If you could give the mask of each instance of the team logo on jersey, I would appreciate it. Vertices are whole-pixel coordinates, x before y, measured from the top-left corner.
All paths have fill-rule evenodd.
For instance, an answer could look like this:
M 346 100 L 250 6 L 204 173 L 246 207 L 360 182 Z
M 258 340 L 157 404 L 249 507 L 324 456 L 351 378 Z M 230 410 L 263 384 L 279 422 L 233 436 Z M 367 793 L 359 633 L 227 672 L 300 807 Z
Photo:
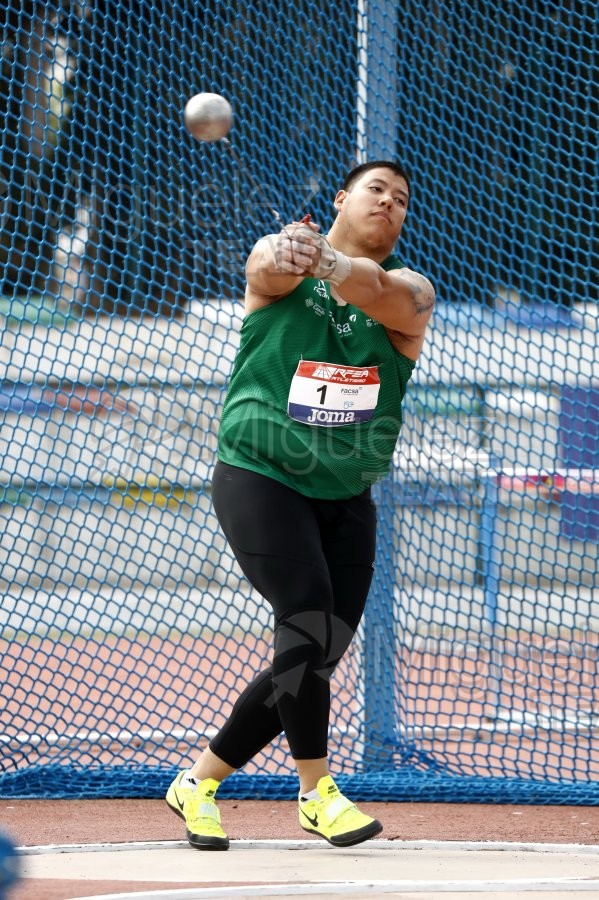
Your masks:
M 352 327 L 357 321 L 357 314 L 350 314 L 347 322 L 336 322 L 333 310 L 328 311 L 331 327 L 342 337 L 352 333 Z M 311 297 L 307 297 L 304 301 L 305 305 L 308 309 L 312 309 L 317 316 L 322 317 L 326 315 L 327 310 L 321 304 Z M 319 280 L 312 291 L 324 300 L 329 300 L 329 293 L 326 284 L 323 280 Z M 369 320 L 366 324 L 370 324 Z

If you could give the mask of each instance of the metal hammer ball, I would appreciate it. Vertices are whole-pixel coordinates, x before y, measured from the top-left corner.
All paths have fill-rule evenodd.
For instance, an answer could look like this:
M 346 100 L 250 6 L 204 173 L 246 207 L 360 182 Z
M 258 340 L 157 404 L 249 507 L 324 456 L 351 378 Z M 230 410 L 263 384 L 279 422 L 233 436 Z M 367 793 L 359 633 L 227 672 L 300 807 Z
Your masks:
M 228 101 L 220 95 L 215 93 L 198 93 L 190 98 L 185 107 L 184 116 L 185 125 L 192 136 L 198 140 L 210 142 L 220 140 L 228 134 L 232 126 L 232 108 Z

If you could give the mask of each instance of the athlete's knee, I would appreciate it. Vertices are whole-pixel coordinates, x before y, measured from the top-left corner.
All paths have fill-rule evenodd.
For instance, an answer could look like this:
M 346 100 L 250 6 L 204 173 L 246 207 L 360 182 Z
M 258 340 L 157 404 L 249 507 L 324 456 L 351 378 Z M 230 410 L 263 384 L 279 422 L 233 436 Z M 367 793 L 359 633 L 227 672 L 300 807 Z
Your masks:
M 302 609 L 295 611 L 291 610 L 283 612 L 277 619 L 275 635 L 275 647 L 279 653 L 295 647 L 313 645 L 325 649 L 329 640 L 331 611 L 320 609 Z
M 278 622 L 275 632 L 275 655 L 279 660 L 284 656 L 288 662 L 297 665 L 304 663 L 310 668 L 319 667 L 330 675 L 346 651 L 354 635 L 353 631 L 348 624 L 328 610 L 314 609 L 305 609 L 285 616 Z

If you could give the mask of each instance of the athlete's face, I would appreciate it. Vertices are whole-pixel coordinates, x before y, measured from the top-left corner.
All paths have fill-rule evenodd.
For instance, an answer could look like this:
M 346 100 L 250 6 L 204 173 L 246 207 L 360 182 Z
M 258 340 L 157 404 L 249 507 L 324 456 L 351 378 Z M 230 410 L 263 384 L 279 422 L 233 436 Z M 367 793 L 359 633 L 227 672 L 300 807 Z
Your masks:
M 367 171 L 346 191 L 340 190 L 335 199 L 335 207 L 338 212 L 338 222 L 347 236 L 358 242 L 364 242 L 368 247 L 381 246 L 392 247 L 399 237 L 407 213 L 409 198 L 409 190 L 406 180 L 389 169 L 381 167 Z

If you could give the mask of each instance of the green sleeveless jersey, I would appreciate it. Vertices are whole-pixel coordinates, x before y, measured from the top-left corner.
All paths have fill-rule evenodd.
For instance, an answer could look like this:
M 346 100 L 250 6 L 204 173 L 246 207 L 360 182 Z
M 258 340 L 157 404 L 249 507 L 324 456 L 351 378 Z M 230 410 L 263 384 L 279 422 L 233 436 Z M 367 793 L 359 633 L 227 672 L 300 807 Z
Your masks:
M 311 498 L 340 499 L 357 495 L 388 473 L 402 421 L 401 404 L 415 363 L 394 349 L 383 326 L 354 306 L 338 304 L 325 281 L 306 278 L 289 295 L 246 316 L 242 324 L 239 348 L 222 414 L 219 432 L 219 460 L 260 473 L 283 483 Z M 390 255 L 381 266 L 387 270 L 402 267 L 399 258 Z

